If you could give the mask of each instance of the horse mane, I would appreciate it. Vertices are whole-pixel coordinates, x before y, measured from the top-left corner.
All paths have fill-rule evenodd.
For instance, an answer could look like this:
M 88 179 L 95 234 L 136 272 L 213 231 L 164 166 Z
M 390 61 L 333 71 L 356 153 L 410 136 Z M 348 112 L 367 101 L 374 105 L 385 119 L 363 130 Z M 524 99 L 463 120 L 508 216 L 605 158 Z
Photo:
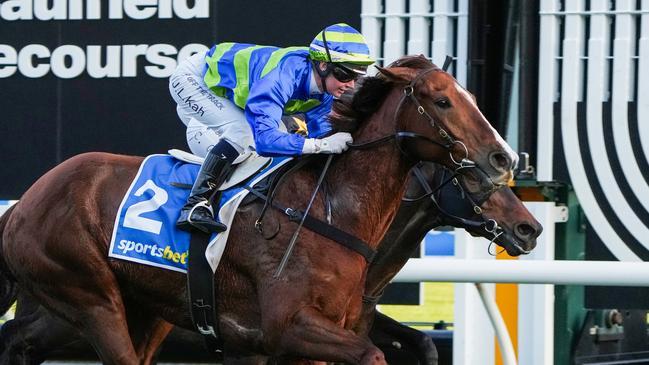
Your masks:
M 346 94 L 333 102 L 332 113 L 328 116 L 334 130 L 338 132 L 347 132 L 352 133 L 358 128 L 361 123 L 378 110 L 388 93 L 396 83 L 388 78 L 380 72 L 375 76 L 365 77 L 359 81 L 356 88 L 352 94 Z M 403 67 L 421 70 L 438 67 L 423 55 L 417 55 L 415 56 L 404 56 L 390 64 L 387 68 L 398 67 Z

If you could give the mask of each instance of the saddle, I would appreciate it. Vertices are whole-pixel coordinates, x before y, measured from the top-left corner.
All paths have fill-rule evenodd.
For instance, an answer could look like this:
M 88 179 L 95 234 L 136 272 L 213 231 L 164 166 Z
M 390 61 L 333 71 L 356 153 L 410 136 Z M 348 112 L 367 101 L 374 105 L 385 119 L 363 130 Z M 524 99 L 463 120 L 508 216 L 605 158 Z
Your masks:
M 253 152 L 241 156 L 235 160 L 234 164 L 237 165 L 234 171 L 230 177 L 218 190 L 223 191 L 228 189 L 244 181 L 259 171 L 269 163 L 271 159 L 267 157 L 263 157 Z M 193 164 L 201 165 L 205 159 L 198 156 L 179 149 L 172 149 L 167 152 L 172 156 L 181 161 Z

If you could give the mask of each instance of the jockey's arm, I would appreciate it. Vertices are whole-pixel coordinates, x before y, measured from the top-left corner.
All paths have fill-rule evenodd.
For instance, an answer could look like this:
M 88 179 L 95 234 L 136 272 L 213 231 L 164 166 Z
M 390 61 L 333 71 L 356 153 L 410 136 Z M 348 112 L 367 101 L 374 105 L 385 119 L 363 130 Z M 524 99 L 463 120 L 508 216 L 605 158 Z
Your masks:
M 333 102 L 333 97 L 327 94 L 323 99 L 323 102 L 319 105 L 310 110 L 305 113 L 305 121 L 307 125 L 308 135 L 309 138 L 322 138 L 322 136 L 327 135 L 332 129 L 331 125 L 328 119 L 328 116 L 331 110 L 331 105 Z
M 303 136 L 283 132 L 279 128 L 285 105 L 298 86 L 297 82 L 301 79 L 300 75 L 282 74 L 282 70 L 278 68 L 259 80 L 250 90 L 245 110 L 246 118 L 253 131 L 257 153 L 263 156 L 286 155 L 292 156 L 301 154 L 305 139 Z

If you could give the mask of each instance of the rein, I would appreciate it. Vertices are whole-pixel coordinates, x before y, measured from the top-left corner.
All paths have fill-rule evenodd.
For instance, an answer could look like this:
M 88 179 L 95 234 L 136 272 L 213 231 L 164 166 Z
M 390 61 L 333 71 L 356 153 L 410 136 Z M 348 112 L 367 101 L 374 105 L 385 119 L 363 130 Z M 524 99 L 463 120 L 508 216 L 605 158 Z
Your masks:
M 361 240 L 338 229 L 332 225 L 310 217 L 308 213 L 320 187 L 333 156 L 330 156 L 319 178 L 315 189 L 304 213 L 276 204 L 273 200 L 275 189 L 270 189 L 269 198 L 253 188 L 246 188 L 265 202 L 260 215 L 255 224 L 258 231 L 262 232 L 262 219 L 269 205 L 285 213 L 291 221 L 299 220 L 299 224 L 291 239 L 280 264 L 274 276 L 275 278 L 279 277 L 289 258 L 296 242 L 300 230 L 303 225 L 322 236 L 329 238 L 359 253 L 370 263 L 376 252 Z M 398 119 L 402 107 L 406 100 L 411 100 L 416 107 L 419 114 L 426 118 L 432 127 L 437 128 L 439 134 L 446 143 L 440 142 L 418 133 L 397 130 L 395 133 L 362 143 L 350 144 L 348 148 L 363 150 L 371 148 L 390 141 L 394 139 L 400 152 L 405 155 L 409 155 L 402 146 L 404 140 L 409 138 L 414 139 L 421 139 L 449 150 L 450 159 L 457 166 L 455 173 L 461 169 L 476 166 L 476 163 L 468 158 L 468 150 L 463 142 L 454 139 L 445 129 L 441 127 L 427 111 L 415 95 L 415 88 L 418 82 L 431 72 L 440 70 L 436 68 L 429 68 L 421 72 L 404 87 L 402 97 L 395 111 L 394 121 Z M 451 150 L 456 143 L 464 148 L 465 156 L 459 161 L 455 159 Z M 496 222 L 493 219 L 493 231 L 499 228 Z M 460 217 L 453 217 L 463 222 L 469 222 Z M 489 231 L 488 223 L 484 223 L 485 230 Z M 440 190 L 448 181 L 447 181 L 436 190 Z M 294 171 L 298 168 L 291 168 L 289 173 Z M 500 235 L 494 234 L 494 239 Z M 436 203 L 441 212 L 441 207 Z M 480 208 L 474 204 L 474 208 Z M 330 216 L 328 212 L 328 221 Z
M 291 239 L 283 257 L 277 270 L 274 275 L 275 278 L 278 278 L 281 274 L 289 259 L 299 234 L 301 228 L 304 224 L 309 212 L 326 174 L 333 158 L 333 154 L 328 156 L 328 157 L 324 167 L 321 173 L 311 197 L 298 226 Z
M 429 122 L 432 127 L 437 128 L 439 134 L 447 143 L 440 142 L 418 133 L 402 131 L 397 131 L 393 134 L 381 137 L 365 142 L 350 144 L 350 149 L 366 149 L 395 139 L 400 152 L 406 156 L 410 155 L 402 148 L 402 141 L 408 138 L 417 139 L 422 139 L 427 142 L 434 144 L 449 150 L 449 155 L 451 160 L 457 167 L 456 171 L 463 168 L 476 166 L 476 163 L 468 158 L 468 149 L 464 143 L 455 139 L 443 128 L 435 120 L 425 109 L 415 94 L 415 85 L 429 73 L 435 71 L 440 71 L 436 68 L 430 68 L 421 72 L 403 88 L 403 95 L 395 111 L 394 119 L 397 120 L 401 110 L 406 100 L 411 100 L 416 107 L 419 114 L 423 116 Z M 464 149 L 465 157 L 459 160 L 456 160 L 451 150 L 454 144 L 459 144 Z
M 497 238 L 505 232 L 494 219 L 488 219 L 484 217 L 482 208 L 480 206 L 485 200 L 477 202 L 474 200 L 470 193 L 465 192 L 457 177 L 459 174 L 456 170 L 451 177 L 444 180 L 434 191 L 430 186 L 419 166 L 415 166 L 413 169 L 415 176 L 422 187 L 427 192 L 423 195 L 416 198 L 403 198 L 402 200 L 406 202 L 415 202 L 428 197 L 433 201 L 439 212 L 443 214 L 449 220 L 457 222 L 463 226 L 478 229 L 482 229 L 486 232 L 492 235 L 489 246 L 490 248 Z M 482 219 L 478 220 L 467 219 L 450 213 L 443 209 L 439 203 L 439 194 L 442 188 L 451 181 L 461 192 L 463 199 L 467 200 L 472 205 L 474 213 Z

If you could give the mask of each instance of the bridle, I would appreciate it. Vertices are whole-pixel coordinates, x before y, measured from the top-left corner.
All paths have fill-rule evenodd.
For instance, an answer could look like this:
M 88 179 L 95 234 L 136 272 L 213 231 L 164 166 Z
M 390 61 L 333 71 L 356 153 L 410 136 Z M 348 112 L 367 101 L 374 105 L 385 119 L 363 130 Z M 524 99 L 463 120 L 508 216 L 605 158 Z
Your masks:
M 411 155 L 403 147 L 404 139 L 422 139 L 427 142 L 437 145 L 449 150 L 449 156 L 455 167 L 452 171 L 452 176 L 444 180 L 436 189 L 432 189 L 418 165 L 413 168 L 413 172 L 426 192 L 423 196 L 413 199 L 403 197 L 404 202 L 414 202 L 429 197 L 434 203 L 441 214 L 452 224 L 475 230 L 481 230 L 492 236 L 488 248 L 489 253 L 493 255 L 497 254 L 490 251 L 495 242 L 505 232 L 496 220 L 484 217 L 481 205 L 501 186 L 494 184 L 476 163 L 468 158 L 468 149 L 464 143 L 452 137 L 426 110 L 415 94 L 416 87 L 419 81 L 432 72 L 446 72 L 441 69 L 433 67 L 422 71 L 403 88 L 403 94 L 395 111 L 394 119 L 397 120 L 405 103 L 409 101 L 413 103 L 419 115 L 423 116 L 432 127 L 436 128 L 443 142 L 436 141 L 426 136 L 412 132 L 401 131 L 369 141 L 351 144 L 349 149 L 367 149 L 389 141 L 395 139 L 400 152 L 407 156 Z M 439 203 L 441 189 L 450 182 L 458 188 L 462 197 L 471 205 L 473 211 L 479 219 L 474 220 L 465 218 L 449 213 Z M 491 183 L 491 189 L 479 197 L 469 192 L 458 179 L 461 171 L 469 168 L 477 169 Z M 464 149 L 465 157 L 458 160 L 454 157 L 451 149 L 456 143 Z M 512 245 L 518 246 L 514 241 Z
M 452 173 L 450 177 L 446 176 L 449 170 L 445 168 L 441 169 L 442 173 L 439 186 L 433 189 L 421 169 L 421 164 L 417 164 L 412 170 L 418 182 L 424 190 L 424 194 L 415 198 L 405 197 L 401 199 L 406 203 L 413 203 L 428 198 L 434 203 L 437 209 L 444 217 L 446 222 L 452 225 L 477 230 L 481 230 L 491 235 L 489 247 L 489 253 L 492 254 L 491 249 L 496 239 L 504 233 L 503 229 L 496 220 L 485 217 L 481 205 L 499 188 L 492 184 L 492 189 L 478 198 L 467 190 L 463 185 L 458 178 L 460 174 L 457 170 Z M 461 197 L 471 205 L 473 213 L 475 213 L 478 219 L 472 219 L 466 218 L 450 213 L 440 205 L 441 191 L 448 183 L 452 183 L 458 190 Z M 439 175 L 436 170 L 435 175 Z
M 428 113 L 415 94 L 416 84 L 431 72 L 445 72 L 437 67 L 432 67 L 422 71 L 403 88 L 403 94 L 395 111 L 394 120 L 398 119 L 404 104 L 410 100 L 416 107 L 417 112 L 427 120 L 432 127 L 436 128 L 443 141 L 440 142 L 416 132 L 396 131 L 392 134 L 369 141 L 351 144 L 350 149 L 366 149 L 389 141 L 395 138 L 399 151 L 408 157 L 410 154 L 403 148 L 404 140 L 409 139 L 419 139 L 439 146 L 448 150 L 451 161 L 457 166 L 456 171 L 464 168 L 475 167 L 476 163 L 468 158 L 468 150 L 465 144 L 461 141 L 455 139 Z M 454 157 L 451 150 L 456 143 L 464 149 L 465 157 L 458 160 Z

